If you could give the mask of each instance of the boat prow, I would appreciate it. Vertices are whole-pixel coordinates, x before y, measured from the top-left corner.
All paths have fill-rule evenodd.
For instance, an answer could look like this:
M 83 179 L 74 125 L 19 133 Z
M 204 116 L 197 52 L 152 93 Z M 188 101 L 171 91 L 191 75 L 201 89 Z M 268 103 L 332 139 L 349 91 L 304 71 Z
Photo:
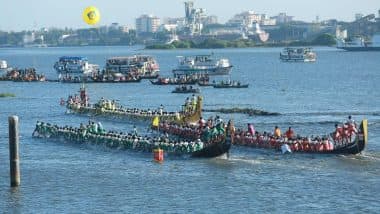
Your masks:
M 229 152 L 231 145 L 230 141 L 229 140 L 225 140 L 225 142 L 221 143 L 215 143 L 211 145 L 205 147 L 201 150 L 194 152 L 193 152 L 191 156 L 194 157 L 210 158 L 217 157 L 221 156 Z

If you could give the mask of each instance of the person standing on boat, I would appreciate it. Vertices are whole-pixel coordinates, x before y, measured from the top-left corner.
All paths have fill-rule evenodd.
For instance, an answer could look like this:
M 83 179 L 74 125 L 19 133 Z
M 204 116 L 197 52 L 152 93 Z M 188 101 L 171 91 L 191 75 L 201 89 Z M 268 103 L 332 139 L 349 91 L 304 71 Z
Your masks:
M 133 134 L 134 136 L 138 136 L 137 128 L 134 124 L 133 129 Z
M 277 126 L 275 126 L 274 135 L 274 136 L 278 138 L 281 137 L 281 131 L 279 127 Z
M 254 124 L 248 123 L 248 134 L 249 132 L 252 137 L 255 133 L 255 129 L 253 125 Z
M 294 139 L 294 132 L 290 126 L 289 128 L 286 132 L 285 134 L 288 139 Z

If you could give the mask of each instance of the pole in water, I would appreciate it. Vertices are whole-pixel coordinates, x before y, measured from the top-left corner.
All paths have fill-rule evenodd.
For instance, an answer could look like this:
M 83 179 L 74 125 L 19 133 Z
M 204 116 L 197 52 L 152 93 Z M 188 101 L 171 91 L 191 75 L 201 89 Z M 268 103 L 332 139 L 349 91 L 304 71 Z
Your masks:
M 19 138 L 18 121 L 19 121 L 17 116 L 11 116 L 8 118 L 9 126 L 9 147 L 10 167 L 10 181 L 11 187 L 16 187 L 20 185 L 20 177 L 19 158 L 19 154 L 18 150 L 19 146 Z

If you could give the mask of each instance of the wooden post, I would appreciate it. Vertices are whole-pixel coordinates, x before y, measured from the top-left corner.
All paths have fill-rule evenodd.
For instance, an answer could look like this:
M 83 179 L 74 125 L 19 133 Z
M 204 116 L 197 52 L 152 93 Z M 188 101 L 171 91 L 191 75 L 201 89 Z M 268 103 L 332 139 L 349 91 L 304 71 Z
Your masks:
M 19 121 L 17 116 L 11 116 L 8 118 L 9 124 L 9 138 L 10 168 L 10 181 L 11 187 L 16 187 L 20 185 L 20 178 L 19 157 L 18 147 L 19 143 L 19 130 L 18 121 Z

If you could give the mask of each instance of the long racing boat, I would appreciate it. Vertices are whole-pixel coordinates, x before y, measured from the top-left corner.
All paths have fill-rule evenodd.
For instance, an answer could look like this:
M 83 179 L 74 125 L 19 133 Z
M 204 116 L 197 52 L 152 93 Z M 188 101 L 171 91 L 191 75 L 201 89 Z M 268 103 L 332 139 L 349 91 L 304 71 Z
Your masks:
M 166 154 L 183 155 L 189 155 L 193 157 L 202 157 L 209 158 L 221 156 L 229 151 L 231 143 L 223 134 L 214 135 L 216 136 L 208 141 L 202 141 L 199 139 L 191 141 L 177 140 L 172 140 L 168 138 L 156 137 L 145 137 L 139 136 L 135 133 L 106 132 L 103 128 L 100 123 L 93 123 L 86 126 L 82 125 L 78 127 L 60 126 L 42 122 L 37 122 L 36 127 L 33 133 L 33 137 L 56 140 L 57 141 L 102 145 L 112 148 L 126 149 L 131 150 L 147 152 L 151 152 L 155 149 L 159 148 L 164 150 Z
M 365 148 L 367 144 L 368 138 L 367 120 L 363 120 L 356 131 L 349 131 L 349 128 L 345 129 L 337 138 L 336 132 L 324 137 L 316 137 L 312 138 L 304 137 L 297 137 L 289 139 L 285 136 L 278 137 L 268 134 L 248 134 L 248 132 L 243 132 L 237 133 L 232 140 L 232 143 L 236 145 L 260 148 L 281 150 L 293 153 L 309 153 L 332 154 L 357 154 L 362 152 Z
M 94 104 L 89 103 L 89 98 L 85 87 L 81 87 L 80 92 L 80 96 L 69 96 L 69 97 L 66 103 L 66 107 L 69 113 L 73 113 L 86 114 L 96 116 L 101 116 L 117 118 L 127 118 L 129 119 L 150 122 L 155 118 L 159 118 L 161 120 L 165 120 L 172 121 L 178 123 L 196 123 L 200 118 L 202 114 L 202 106 L 203 98 L 200 96 L 194 96 L 190 99 L 188 98 L 183 106 L 182 110 L 177 112 L 170 112 L 164 111 L 163 106 L 155 110 L 148 109 L 144 110 L 135 108 L 126 108 L 119 104 L 114 101 L 103 99 Z

